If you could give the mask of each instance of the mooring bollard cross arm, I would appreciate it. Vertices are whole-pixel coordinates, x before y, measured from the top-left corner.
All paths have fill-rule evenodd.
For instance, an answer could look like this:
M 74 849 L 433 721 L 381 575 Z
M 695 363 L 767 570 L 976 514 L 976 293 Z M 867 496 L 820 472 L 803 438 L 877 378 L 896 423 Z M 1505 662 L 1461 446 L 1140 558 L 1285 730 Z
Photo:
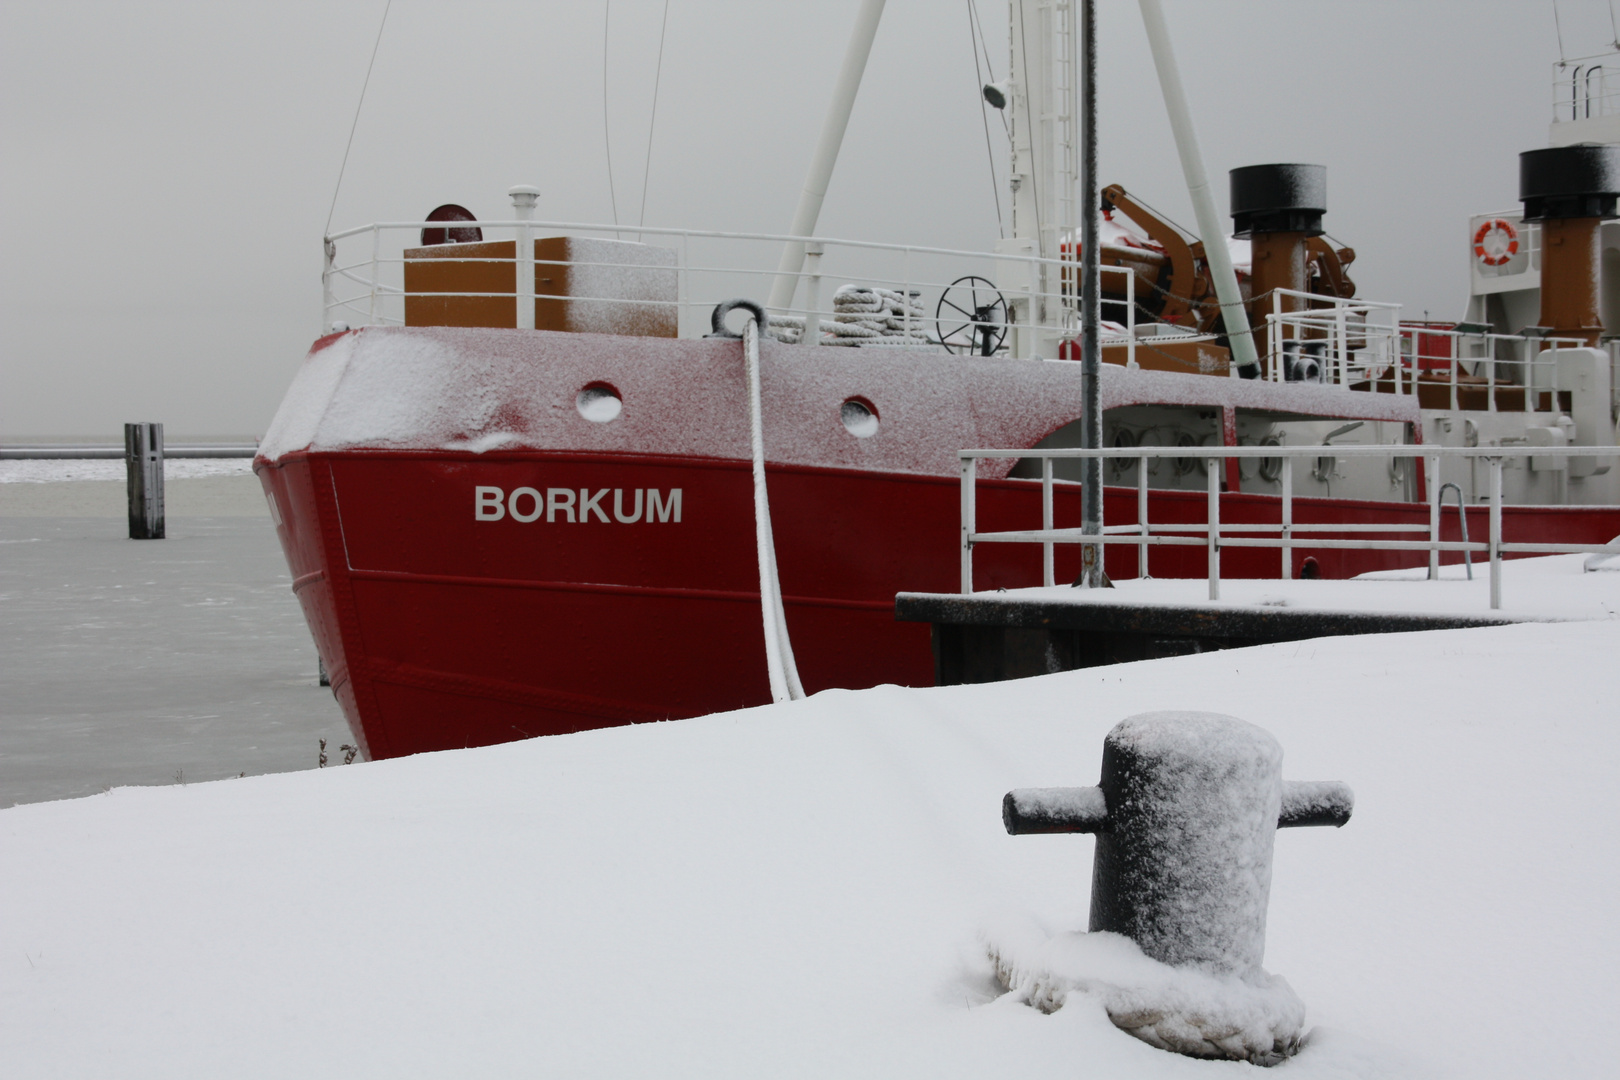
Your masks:
M 1339 828 L 1347 823 L 1353 811 L 1354 797 L 1350 787 L 1341 781 L 1282 781 L 1282 799 L 1277 828 L 1332 825 Z
M 1027 788 L 1008 792 L 1003 798 L 1003 821 L 1009 834 L 1095 833 L 1107 828 L 1107 808 L 1105 796 L 1100 786 L 1073 788 Z
M 1010 835 L 1103 832 L 1109 827 L 1105 794 L 1099 786 L 1073 788 L 1027 788 L 1008 792 L 1003 798 L 1003 822 Z M 1354 798 L 1351 788 L 1341 781 L 1284 781 L 1277 828 L 1324 826 L 1341 827 L 1348 822 L 1353 812 Z

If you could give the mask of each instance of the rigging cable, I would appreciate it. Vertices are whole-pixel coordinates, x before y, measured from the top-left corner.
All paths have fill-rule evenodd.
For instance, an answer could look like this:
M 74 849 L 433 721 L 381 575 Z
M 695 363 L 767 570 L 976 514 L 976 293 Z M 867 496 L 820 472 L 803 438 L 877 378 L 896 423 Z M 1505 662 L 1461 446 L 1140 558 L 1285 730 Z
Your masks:
M 391 5 L 391 0 L 387 0 L 362 87 L 342 161 L 334 192 L 324 233 L 329 234 L 336 203 L 361 110 Z
M 990 82 L 995 82 L 994 67 L 988 52 L 987 42 L 974 0 L 969 0 L 969 7 L 977 32 L 978 46 L 983 52 L 985 70 L 989 73 Z M 1010 142 L 1011 134 L 1005 110 L 997 110 Z
M 1042 258 L 1046 257 L 1047 251 L 1044 244 L 1045 236 L 1041 222 L 1039 193 L 1036 177 L 1039 170 L 1037 166 L 1048 164 L 1034 161 L 1034 148 L 1038 141 L 1034 130 L 1036 121 L 1026 106 L 1026 113 L 1031 130 L 1029 134 L 1031 159 L 1028 173 L 1035 219 L 1037 244 L 1036 255 Z M 1023 61 L 1024 80 L 1026 84 L 1032 80 L 1027 53 L 1027 38 L 1024 20 L 1020 14 L 1019 21 L 1019 46 Z M 1026 105 L 1028 99 L 1026 90 Z
M 649 127 L 640 212 L 638 218 L 638 227 L 644 225 L 648 180 L 650 173 L 650 161 L 656 118 L 656 112 L 667 23 L 669 0 L 665 0 L 661 26 L 658 56 L 655 72 L 655 81 Z M 638 243 L 642 235 L 638 232 Z
M 1560 64 L 1564 63 L 1566 59 L 1563 41 L 1561 31 L 1561 23 L 1558 10 L 1557 0 L 1551 0 L 1555 22 L 1555 31 L 1557 35 L 1560 53 Z
M 998 221 L 998 235 L 1005 239 L 1005 233 L 999 196 L 999 186 L 995 173 L 993 150 L 988 125 L 984 88 L 985 84 L 979 61 L 979 46 L 975 23 L 975 13 L 974 0 L 967 0 L 970 23 L 970 34 L 974 57 L 979 101 L 986 139 L 987 153 Z
M 616 191 L 614 185 L 611 158 L 611 140 L 609 135 L 608 82 L 608 52 L 611 0 L 604 0 L 604 37 L 602 66 L 603 76 L 603 105 L 604 137 L 609 188 L 613 219 L 616 227 L 619 222 L 616 203 Z

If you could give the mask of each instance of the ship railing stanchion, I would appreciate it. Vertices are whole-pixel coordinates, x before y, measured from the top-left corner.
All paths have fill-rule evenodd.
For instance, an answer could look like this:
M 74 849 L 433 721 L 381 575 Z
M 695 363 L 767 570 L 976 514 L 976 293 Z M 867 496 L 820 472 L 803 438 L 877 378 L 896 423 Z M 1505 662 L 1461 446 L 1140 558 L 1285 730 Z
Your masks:
M 1489 339 L 1489 345 L 1487 365 L 1488 388 L 1487 412 L 1492 413 L 1497 412 L 1497 397 L 1496 386 L 1497 376 L 1496 353 L 1497 342 L 1494 336 Z
M 1556 419 L 1558 415 L 1558 338 L 1552 338 L 1552 358 L 1549 362 L 1549 368 L 1552 373 L 1552 414 Z M 1565 476 L 1568 476 L 1568 471 L 1565 471 Z
M 1334 347 L 1340 366 L 1348 366 L 1350 361 L 1349 354 L 1347 349 L 1346 314 L 1344 305 L 1342 301 L 1335 305 Z M 1401 387 L 1399 376 L 1400 353 L 1397 340 L 1394 352 L 1394 390 L 1396 397 L 1400 395 Z
M 1149 544 L 1148 538 L 1150 530 L 1148 496 L 1148 455 L 1144 453 L 1137 458 L 1138 475 L 1137 498 L 1137 510 L 1139 534 L 1138 553 L 1138 577 L 1144 579 L 1150 577 L 1148 560 Z
M 1459 354 L 1461 343 L 1460 337 L 1453 337 L 1452 342 L 1452 355 L 1449 375 L 1450 409 L 1454 412 L 1459 411 L 1458 394 L 1458 376 L 1460 364 L 1460 358 Z
M 1281 578 L 1286 581 L 1292 577 L 1293 490 L 1293 458 L 1285 455 L 1282 459 L 1281 482 L 1281 515 L 1280 546 Z
M 1493 457 L 1488 460 L 1491 466 L 1490 497 L 1489 553 L 1490 561 L 1490 606 L 1493 611 L 1501 608 L 1501 557 L 1502 529 L 1502 486 L 1503 458 Z
M 1272 294 L 1273 309 L 1272 318 L 1268 319 L 1266 350 L 1272 381 L 1277 382 L 1285 381 L 1287 375 L 1282 369 L 1282 357 L 1284 353 L 1281 342 L 1284 332 L 1282 320 L 1281 294 L 1274 290 Z
M 903 262 L 903 273 L 904 283 L 902 287 L 903 308 L 904 312 L 903 323 L 903 339 L 909 346 L 912 338 L 912 310 L 910 285 L 912 280 L 912 249 L 908 246 L 904 249 Z
M 535 329 L 535 286 L 534 243 L 532 221 L 539 190 L 531 186 L 519 185 L 509 190 L 518 224 L 515 233 L 514 261 L 515 271 L 515 326 L 519 329 Z
M 379 277 L 380 239 L 381 229 L 374 225 L 371 230 L 372 234 L 372 247 L 370 269 L 368 308 L 368 325 L 376 325 L 376 309 L 378 293 Z
M 322 275 L 323 295 L 323 302 L 320 333 L 323 335 L 331 331 L 331 317 L 334 306 L 334 294 L 332 281 L 336 252 L 336 244 L 329 238 L 323 239 L 324 267 Z
M 973 592 L 972 535 L 976 527 L 975 485 L 976 481 L 976 458 L 964 454 L 961 461 L 961 548 L 960 555 L 961 591 L 964 595 Z
M 1207 536 L 1209 601 L 1220 600 L 1220 458 L 1206 458 L 1208 481 L 1208 515 Z
M 1049 533 L 1054 529 L 1053 498 L 1053 459 L 1049 456 L 1042 456 L 1042 530 Z M 1050 538 L 1043 541 L 1043 585 L 1048 587 L 1055 586 L 1054 543 Z
M 1136 370 L 1138 366 L 1136 354 L 1135 287 L 1135 271 L 1127 271 L 1126 275 L 1127 335 L 1127 367 L 1131 370 Z
M 819 347 L 821 333 L 820 328 L 821 278 L 820 261 L 825 249 L 821 242 L 806 242 L 806 268 L 808 276 L 807 289 L 807 308 L 805 318 L 805 327 L 800 343 Z
M 1435 580 L 1439 579 L 1439 567 L 1440 551 L 1435 545 L 1440 541 L 1441 507 L 1438 472 L 1439 466 L 1438 456 L 1425 454 L 1423 461 L 1426 484 L 1426 492 L 1430 494 L 1429 554 L 1428 565 L 1428 580 Z

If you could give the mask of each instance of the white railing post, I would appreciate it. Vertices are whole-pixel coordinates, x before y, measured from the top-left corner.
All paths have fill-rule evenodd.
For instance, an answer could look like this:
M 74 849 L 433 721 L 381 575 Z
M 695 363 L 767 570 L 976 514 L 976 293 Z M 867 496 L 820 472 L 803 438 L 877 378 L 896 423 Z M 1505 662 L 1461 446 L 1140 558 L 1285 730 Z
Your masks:
M 1208 458 L 1208 519 L 1207 540 L 1209 600 L 1218 601 L 1220 597 L 1220 509 L 1219 505 L 1220 485 L 1220 458 Z
M 1488 380 L 1487 392 L 1488 392 L 1487 412 L 1494 414 L 1497 410 L 1496 377 L 1497 372 L 1496 363 L 1496 339 L 1493 335 L 1489 339 L 1487 376 Z
M 1550 411 L 1555 419 L 1560 412 L 1559 393 L 1560 388 L 1558 355 L 1559 345 L 1557 339 L 1554 339 L 1551 346 L 1551 354 L 1549 363 L 1551 376 L 1551 394 Z M 1567 468 L 1564 475 L 1568 476 Z
M 1341 367 L 1347 367 L 1349 360 L 1347 349 L 1346 324 L 1346 316 L 1344 304 L 1342 299 L 1335 304 L 1335 323 L 1334 330 L 1335 338 L 1334 351 Z M 1397 345 L 1397 367 L 1399 358 Z
M 966 594 L 973 592 L 972 545 L 971 536 L 976 527 L 975 485 L 976 481 L 976 458 L 968 457 L 961 460 L 961 500 L 960 559 L 961 593 Z
M 1429 497 L 1430 522 L 1429 527 L 1429 540 L 1432 545 L 1440 541 L 1441 511 L 1439 496 L 1439 460 L 1437 455 L 1425 455 L 1423 462 L 1425 473 L 1425 490 Z M 1428 573 L 1428 580 L 1438 580 L 1440 551 L 1431 545 L 1429 552 Z
M 1144 454 L 1138 458 L 1137 516 L 1140 540 L 1138 546 L 1138 578 L 1145 579 L 1150 576 L 1148 557 L 1149 548 L 1148 461 L 1148 457 Z
M 1395 328 L 1392 354 L 1392 366 L 1393 390 L 1396 397 L 1401 396 L 1404 388 L 1403 377 L 1403 356 L 1399 346 L 1400 322 L 1398 315 L 1394 319 Z M 1421 333 L 1414 328 L 1413 335 L 1413 383 L 1415 392 L 1417 373 L 1421 365 Z
M 1463 357 L 1456 355 L 1463 344 L 1463 338 L 1452 337 L 1452 410 L 1454 414 L 1460 407 L 1456 401 L 1456 369 L 1463 367 Z
M 1490 606 L 1493 611 L 1501 608 L 1501 554 L 1500 550 L 1502 527 L 1502 482 L 1503 458 L 1493 456 L 1490 460 L 1491 469 L 1490 492 L 1491 501 L 1489 531 L 1490 581 Z
M 515 281 L 516 329 L 535 329 L 535 277 L 533 228 L 529 223 L 533 219 L 539 188 L 520 184 L 508 190 L 514 207 L 514 216 L 520 223 L 516 230 L 514 255 L 515 265 Z
M 908 346 L 912 343 L 911 280 L 912 252 L 909 246 L 904 249 L 903 266 L 903 275 L 904 281 L 901 292 L 904 311 L 903 326 L 904 340 Z
M 1049 532 L 1054 528 L 1053 495 L 1053 459 L 1048 456 L 1042 458 L 1042 530 Z M 1050 587 L 1055 585 L 1055 543 L 1049 539 L 1043 542 L 1043 585 Z
M 336 244 L 328 238 L 323 240 L 324 258 L 324 267 L 322 275 L 323 297 L 320 331 L 321 335 L 331 332 L 331 317 L 334 301 L 332 278 L 336 252 Z
M 373 225 L 372 230 L 373 239 L 370 270 L 370 289 L 368 303 L 368 325 L 376 325 L 376 310 L 378 295 L 380 248 L 380 227 Z
M 1126 274 L 1127 332 L 1127 367 L 1131 370 L 1137 370 L 1135 322 L 1135 271 L 1128 269 Z
M 819 346 L 821 333 L 820 328 L 821 278 L 820 261 L 825 249 L 821 242 L 807 242 L 805 246 L 806 257 L 807 285 L 807 308 L 805 318 L 805 328 L 799 344 Z
M 1293 458 L 1285 455 L 1282 459 L 1281 486 L 1281 530 L 1280 535 L 1281 577 L 1284 581 L 1292 578 L 1292 546 L 1291 541 L 1293 525 Z
M 1281 340 L 1284 336 L 1281 294 L 1274 290 L 1272 295 L 1274 319 L 1268 319 L 1268 329 L 1266 347 L 1267 362 L 1272 381 L 1286 381 L 1286 375 L 1281 358 L 1284 354 Z

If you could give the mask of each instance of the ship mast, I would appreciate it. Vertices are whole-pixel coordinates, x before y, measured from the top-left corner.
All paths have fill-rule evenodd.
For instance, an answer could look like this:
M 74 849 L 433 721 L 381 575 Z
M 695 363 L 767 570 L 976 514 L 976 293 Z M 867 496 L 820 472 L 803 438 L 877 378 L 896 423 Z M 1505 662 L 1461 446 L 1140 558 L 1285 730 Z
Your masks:
M 1075 0 L 1012 0 L 1010 8 L 1010 75 L 1007 85 L 1011 138 L 1012 237 L 997 243 L 997 253 L 1051 259 L 1074 255 L 1073 233 L 1080 220 L 1075 192 L 1079 173 Z M 1052 267 L 1007 259 L 997 271 L 1012 308 L 1011 355 L 1019 357 L 1056 356 L 1059 340 L 1071 336 L 1076 320 L 1077 273 L 1063 266 L 1061 278 Z

